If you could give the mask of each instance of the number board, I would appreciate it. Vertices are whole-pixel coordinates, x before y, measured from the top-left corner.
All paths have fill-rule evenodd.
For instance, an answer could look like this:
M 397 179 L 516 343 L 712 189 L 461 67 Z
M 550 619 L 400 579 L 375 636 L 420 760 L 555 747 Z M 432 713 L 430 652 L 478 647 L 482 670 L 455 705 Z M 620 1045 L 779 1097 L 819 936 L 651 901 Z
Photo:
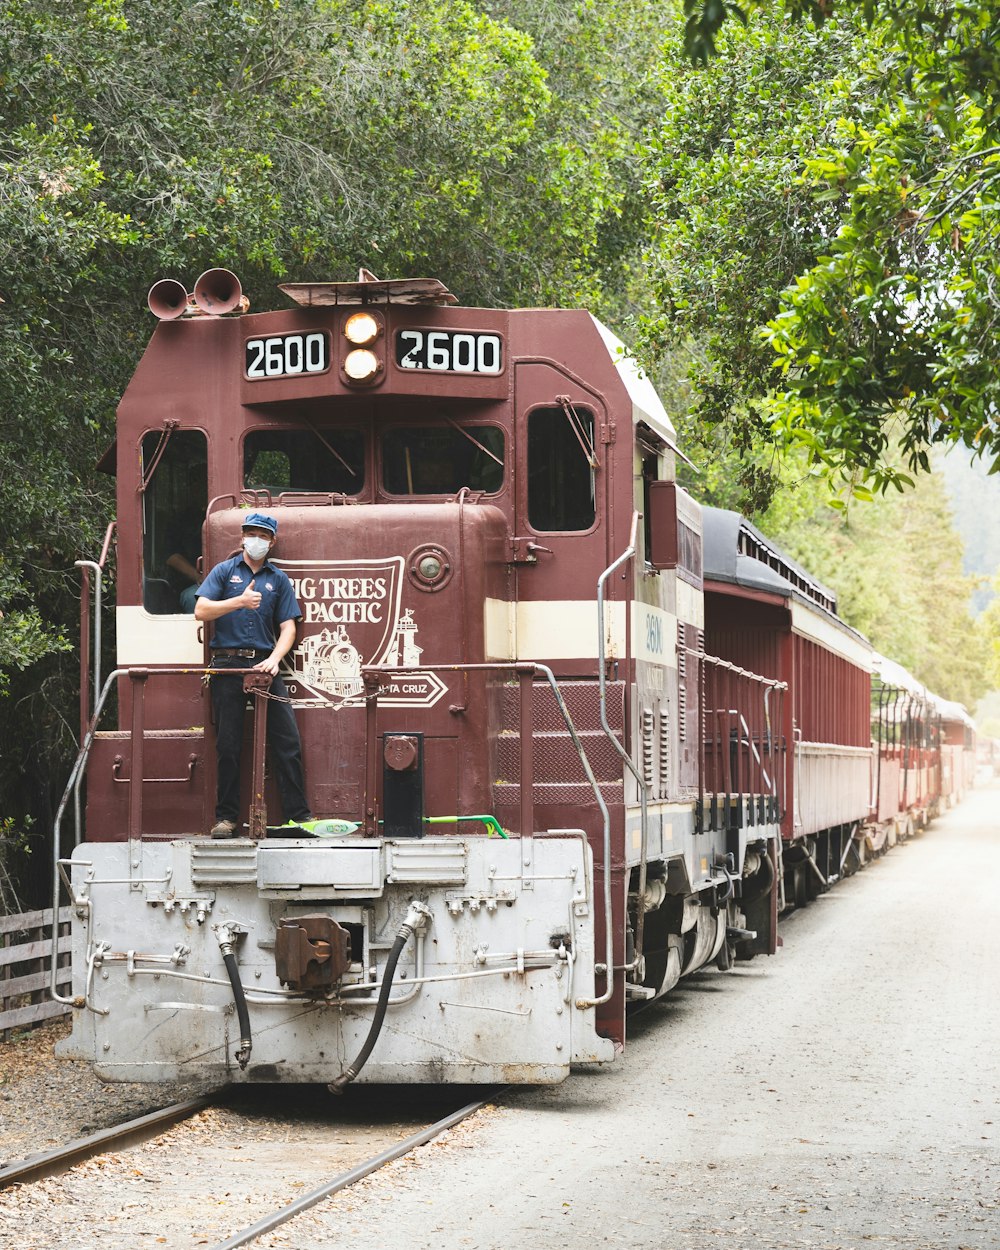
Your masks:
M 330 355 L 328 335 L 321 332 L 297 333 L 247 340 L 245 346 L 245 373 L 248 380 L 257 380 L 326 372 L 329 366 Z
M 406 329 L 397 331 L 395 347 L 396 364 L 402 369 L 425 370 L 496 376 L 503 371 L 502 339 L 499 335 L 491 333 Z

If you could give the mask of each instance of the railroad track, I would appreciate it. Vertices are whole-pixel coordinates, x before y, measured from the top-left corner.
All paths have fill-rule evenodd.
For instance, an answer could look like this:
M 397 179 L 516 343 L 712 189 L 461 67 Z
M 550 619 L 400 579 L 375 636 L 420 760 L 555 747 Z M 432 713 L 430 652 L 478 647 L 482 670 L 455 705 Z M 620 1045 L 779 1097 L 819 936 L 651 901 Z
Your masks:
M 111 1149 L 121 1150 L 150 1139 L 206 1108 L 217 1104 L 222 1095 L 209 1095 L 168 1106 L 158 1111 L 141 1116 L 118 1125 L 74 1140 L 65 1145 L 0 1167 L 0 1191 L 15 1184 L 29 1183 L 44 1178 L 58 1175 L 76 1164 Z
M 232 1250 L 248 1244 L 322 1201 L 431 1140 L 468 1117 L 494 1099 L 498 1091 L 492 1091 L 486 1096 L 475 1100 L 355 1167 L 338 1175 L 287 1205 L 276 1210 L 211 1248 L 211 1250 Z
M 22 1216 L 38 1247 L 49 1246 L 44 1230 L 32 1222 L 32 1201 L 37 1181 L 39 1216 L 52 1201 L 52 1186 L 65 1187 L 85 1244 L 134 1245 L 153 1221 L 159 1233 L 174 1235 L 169 1244 L 196 1243 L 219 1250 L 248 1245 L 317 1204 L 431 1140 L 496 1099 L 499 1089 L 492 1087 L 456 1108 L 454 1096 L 443 1116 L 440 1091 L 395 1091 L 390 1103 L 409 1102 L 398 1117 L 388 1116 L 374 1089 L 352 1091 L 353 1097 L 317 1107 L 313 1096 L 311 1124 L 299 1117 L 294 1105 L 276 1117 L 260 1104 L 267 1092 L 243 1087 L 176 1104 L 0 1169 L 1 1221 L 16 1233 L 11 1217 Z M 171 1186 L 180 1185 L 183 1198 L 207 1176 L 217 1177 L 214 1198 L 199 1205 L 174 1199 Z M 286 1174 L 261 1192 L 260 1175 L 280 1153 Z M 257 1218 L 231 1233 L 248 1204 Z M 202 1217 L 212 1208 L 220 1214 L 207 1227 Z M 436 1118 L 407 1134 L 429 1111 Z M 89 1169 L 70 1170 L 87 1160 L 93 1161 Z M 106 1235 L 120 1232 L 122 1243 Z M 222 1230 L 229 1235 L 211 1244 Z M 174 1220 L 170 1230 L 161 1220 Z M 149 1142 L 142 1152 L 132 1148 Z M 302 1133 L 311 1134 L 303 1147 Z

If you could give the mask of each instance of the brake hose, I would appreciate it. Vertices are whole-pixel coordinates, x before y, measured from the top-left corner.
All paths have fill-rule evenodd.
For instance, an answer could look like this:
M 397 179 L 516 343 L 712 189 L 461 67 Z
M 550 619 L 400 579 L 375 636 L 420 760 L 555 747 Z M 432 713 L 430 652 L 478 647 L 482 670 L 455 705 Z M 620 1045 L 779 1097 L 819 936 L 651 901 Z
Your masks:
M 355 1079 L 364 1066 L 373 1050 L 382 1029 L 397 964 L 407 940 L 417 931 L 424 928 L 429 920 L 431 914 L 424 904 L 415 901 L 410 904 L 406 917 L 398 931 L 387 958 L 375 1012 L 366 1040 L 355 1059 L 328 1087 L 333 1094 L 341 1095 L 349 1083 Z
M 248 1007 L 237 964 L 235 952 L 236 933 L 232 926 L 227 924 L 221 924 L 214 927 L 232 989 L 240 1030 L 240 1047 L 235 1054 L 241 1070 L 245 1070 L 249 1062 L 252 1049 L 251 1031 Z

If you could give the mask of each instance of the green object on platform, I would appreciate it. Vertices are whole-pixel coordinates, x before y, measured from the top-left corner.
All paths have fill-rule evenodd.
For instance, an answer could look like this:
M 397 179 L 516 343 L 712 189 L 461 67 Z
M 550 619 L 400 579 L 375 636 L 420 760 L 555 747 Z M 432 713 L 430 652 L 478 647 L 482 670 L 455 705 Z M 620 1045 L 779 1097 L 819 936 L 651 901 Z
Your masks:
M 488 832 L 488 836 L 498 835 L 505 840 L 509 840 L 508 835 L 503 829 L 495 817 L 491 815 L 468 815 L 466 816 L 432 817 L 424 817 L 424 823 L 433 824 L 446 824 L 475 821 L 486 825 Z
M 324 818 L 307 821 L 287 822 L 282 826 L 268 827 L 275 832 L 286 831 L 290 833 L 297 831 L 319 837 L 345 835 L 357 832 L 361 827 L 359 822 L 336 818 Z M 431 824 L 450 824 L 468 822 L 478 822 L 484 824 L 490 837 L 496 835 L 505 840 L 509 840 L 508 835 L 493 815 L 468 815 L 467 816 L 423 817 L 424 823 Z
M 360 827 L 359 822 L 336 818 L 327 818 L 296 822 L 288 822 L 279 828 L 291 830 L 298 829 L 315 836 L 333 836 L 344 835 L 356 832 Z

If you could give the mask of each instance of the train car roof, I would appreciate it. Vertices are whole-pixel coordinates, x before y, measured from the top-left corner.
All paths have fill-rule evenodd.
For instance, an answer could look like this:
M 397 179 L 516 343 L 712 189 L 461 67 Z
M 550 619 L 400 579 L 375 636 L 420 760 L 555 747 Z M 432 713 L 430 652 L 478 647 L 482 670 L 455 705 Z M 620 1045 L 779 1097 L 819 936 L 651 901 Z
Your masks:
M 793 594 L 821 607 L 836 617 L 836 594 L 785 553 L 750 522 L 735 511 L 703 507 L 703 544 L 704 576 L 708 579 L 730 583 L 787 597 Z
M 929 697 L 929 693 L 924 685 L 899 663 L 881 655 L 874 655 L 874 672 L 885 686 L 889 686 L 903 690 L 910 694 L 921 697 Z
M 928 697 L 932 705 L 939 715 L 945 720 L 960 722 L 975 731 L 975 722 L 967 710 L 961 703 L 946 700 L 930 692 Z
M 900 664 L 886 657 L 875 655 L 874 660 L 874 671 L 884 684 L 904 690 L 910 694 L 924 699 L 931 709 L 945 720 L 961 723 L 974 730 L 975 722 L 962 703 L 946 700 L 929 690 Z
M 817 626 L 826 638 L 842 634 L 845 641 L 835 649 L 845 648 L 853 661 L 870 669 L 871 653 L 869 640 L 838 617 L 836 593 L 817 579 L 745 518 L 733 511 L 704 506 L 702 511 L 703 529 L 703 564 L 705 581 L 728 583 L 745 589 L 774 595 L 803 606 L 814 619 L 824 621 L 837 632 L 833 636 L 825 627 Z M 801 607 L 797 615 L 802 620 Z

